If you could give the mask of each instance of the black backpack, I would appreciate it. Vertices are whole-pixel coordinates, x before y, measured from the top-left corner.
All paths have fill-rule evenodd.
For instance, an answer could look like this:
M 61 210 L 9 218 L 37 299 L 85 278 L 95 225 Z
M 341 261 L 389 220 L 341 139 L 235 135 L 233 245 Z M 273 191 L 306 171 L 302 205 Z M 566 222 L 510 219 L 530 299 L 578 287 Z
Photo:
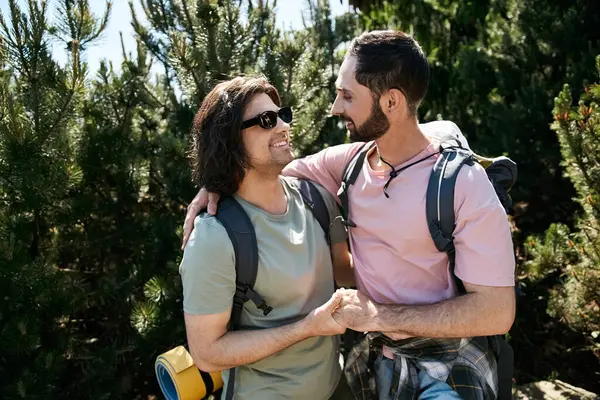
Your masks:
M 225 229 L 233 245 L 235 257 L 236 283 L 236 291 L 234 296 L 231 316 L 228 329 L 233 331 L 241 329 L 240 322 L 243 306 L 248 301 L 252 301 L 258 308 L 262 310 L 265 316 L 269 314 L 272 309 L 260 295 L 254 291 L 258 268 L 258 247 L 254 227 L 240 203 L 230 196 L 225 196 L 220 201 L 217 210 L 216 217 Z M 298 189 L 306 206 L 311 212 L 325 233 L 325 237 L 329 245 L 329 213 L 325 201 L 314 184 L 309 181 L 291 178 L 288 182 Z M 233 399 L 233 393 L 235 377 L 235 368 L 231 368 L 229 377 L 227 391 L 225 399 L 229 400 Z
M 498 197 L 507 212 L 513 207 L 509 192 L 517 177 L 517 165 L 507 157 L 485 158 L 477 155 L 463 147 L 458 137 L 447 135 L 441 138 L 438 157 L 431 173 L 426 194 L 426 216 L 430 233 L 437 249 L 446 252 L 448 256 L 450 271 L 454 279 L 457 289 L 461 295 L 466 293 L 463 283 L 454 273 L 455 265 L 455 249 L 453 241 L 453 232 L 455 227 L 454 202 L 454 192 L 457 175 L 464 164 L 472 165 L 477 162 L 484 167 Z M 512 399 L 512 383 L 514 354 L 504 335 L 485 336 L 475 340 L 488 341 L 487 345 L 493 349 L 498 364 L 499 400 Z M 352 158 L 345 168 L 340 189 L 338 193 L 342 206 L 342 214 L 348 226 L 357 226 L 350 220 L 349 213 L 348 191 L 350 186 L 354 184 L 361 170 L 367 154 L 374 144 L 365 143 Z

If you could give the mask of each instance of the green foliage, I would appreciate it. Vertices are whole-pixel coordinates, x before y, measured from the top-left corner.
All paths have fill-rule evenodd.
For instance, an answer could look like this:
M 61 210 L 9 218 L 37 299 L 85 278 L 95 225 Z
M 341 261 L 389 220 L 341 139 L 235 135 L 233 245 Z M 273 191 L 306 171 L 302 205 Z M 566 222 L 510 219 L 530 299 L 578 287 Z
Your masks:
M 561 378 L 597 389 L 591 382 L 597 381 L 594 377 L 597 373 L 597 359 L 600 349 L 600 251 L 598 194 L 600 190 L 598 155 L 600 148 L 600 92 L 598 84 L 586 84 L 577 105 L 573 105 L 573 96 L 569 85 L 565 85 L 554 103 L 552 129 L 556 132 L 560 145 L 565 173 L 578 191 L 575 199 L 581 206 L 582 210 L 575 219 L 575 229 L 570 229 L 563 223 L 552 224 L 543 237 L 529 236 L 525 242 L 526 259 L 523 265 L 523 280 L 529 293 L 527 304 L 523 306 L 514 337 L 515 342 L 534 353 L 530 359 L 546 358 L 549 363 L 545 366 L 523 359 L 522 366 L 536 373 L 553 374 Z M 596 68 L 600 74 L 600 57 L 596 57 Z
M 98 20 L 92 17 L 87 0 L 60 0 L 55 23 L 47 22 L 46 2 L 30 1 L 25 13 L 11 0 L 8 16 L 0 18 L 0 234 L 0 292 L 5 300 L 0 306 L 0 398 L 140 398 L 158 392 L 152 364 L 159 353 L 185 341 L 178 273 L 180 234 L 184 208 L 196 189 L 192 185 L 187 159 L 189 127 L 198 104 L 217 81 L 243 73 L 263 74 L 276 84 L 285 102 L 298 109 L 293 138 L 300 152 L 315 148 L 327 123 L 334 68 L 340 60 L 332 51 L 352 32 L 331 18 L 327 2 L 309 3 L 311 27 L 297 32 L 282 32 L 275 27 L 273 4 L 251 5 L 247 21 L 241 16 L 238 2 L 144 0 L 142 5 L 150 26 L 141 26 L 131 6 L 138 45 L 134 55 L 124 54 L 119 73 L 104 61 L 94 76 L 88 72 L 82 56 L 104 32 L 111 10 L 111 2 L 107 0 L 105 12 Z M 67 66 L 62 68 L 49 56 L 48 39 L 58 39 L 69 56 Z M 157 83 L 152 83 L 150 68 L 155 60 L 164 70 Z
M 79 48 L 75 46 L 71 49 L 72 63 L 65 68 L 59 67 L 50 57 L 46 42 L 46 4 L 29 1 L 27 12 L 22 11 L 15 0 L 9 2 L 10 15 L 0 15 L 0 69 L 0 232 L 0 288 L 3 298 L 0 309 L 0 398 L 16 398 L 46 399 L 57 393 L 60 374 L 66 372 L 67 344 L 69 338 L 65 328 L 64 316 L 69 308 L 68 292 L 72 284 L 67 274 L 58 273 L 56 267 L 59 260 L 61 230 L 65 216 L 70 210 L 70 195 L 80 179 L 77 166 L 74 162 L 73 141 L 77 135 L 74 129 L 76 120 L 72 112 L 77 110 L 81 101 L 83 89 L 81 66 L 78 61 Z
M 594 58 L 600 51 L 600 3 L 583 0 L 552 2 L 541 0 L 489 0 L 473 1 L 451 0 L 420 0 L 416 1 L 382 1 L 371 9 L 367 8 L 361 17 L 367 29 L 396 28 L 416 36 L 431 64 L 431 83 L 428 94 L 421 108 L 421 120 L 449 119 L 457 123 L 475 149 L 482 154 L 498 155 L 506 153 L 519 164 L 519 181 L 511 194 L 517 205 L 515 212 L 516 225 L 526 234 L 543 232 L 553 221 L 561 221 L 571 225 L 573 212 L 578 208 L 570 201 L 574 194 L 571 182 L 564 178 L 560 164 L 561 154 L 556 138 L 550 129 L 552 100 L 565 82 L 575 85 L 592 77 Z
M 579 105 L 574 108 L 568 88 L 559 95 L 554 111 L 559 142 L 548 128 L 552 97 L 565 83 L 578 84 L 588 78 L 594 54 L 599 53 L 598 11 L 594 3 L 581 0 L 551 4 L 540 0 L 467 2 L 434 0 L 385 2 L 371 11 L 332 17 L 328 0 L 305 1 L 305 28 L 288 32 L 277 28 L 273 1 L 209 0 L 139 0 L 146 18 L 140 18 L 130 6 L 137 43 L 135 54 L 124 54 L 119 73 L 105 61 L 93 75 L 82 60 L 105 30 L 111 11 L 111 0 L 99 18 L 92 17 L 87 0 L 58 0 L 58 14 L 50 22 L 44 1 L 28 0 L 25 11 L 9 0 L 9 13 L 0 17 L 0 290 L 4 300 L 0 305 L 0 399 L 93 398 L 145 398 L 159 392 L 152 367 L 157 354 L 185 342 L 178 271 L 181 228 L 185 207 L 197 190 L 191 182 L 187 157 L 190 125 L 201 100 L 216 82 L 242 74 L 263 74 L 278 87 L 284 103 L 294 108 L 293 143 L 300 156 L 346 140 L 345 130 L 328 112 L 335 94 L 334 83 L 346 44 L 360 29 L 396 27 L 415 33 L 432 63 L 432 84 L 421 114 L 423 121 L 441 117 L 455 120 L 478 151 L 492 155 L 506 152 L 520 164 L 520 178 L 514 196 L 521 204 L 516 222 L 527 236 L 551 225 L 543 238 L 532 236 L 526 240 L 527 259 L 522 270 L 528 302 L 512 333 L 521 380 L 564 371 L 563 360 L 574 361 L 563 346 L 571 345 L 590 360 L 583 344 L 573 339 L 573 329 L 586 333 L 586 346 L 598 346 L 598 191 L 600 187 L 598 165 L 598 85 L 586 86 Z M 49 39 L 58 40 L 69 59 L 63 68 L 50 57 Z M 573 185 L 582 214 L 571 224 Z M 549 334 L 560 321 L 564 342 L 559 345 Z M 151 75 L 152 64 L 162 69 L 156 80 Z M 564 161 L 559 169 L 560 148 Z
M 533 239 L 529 247 L 532 257 L 528 267 L 540 274 L 547 274 L 559 270 L 562 277 L 560 284 L 553 288 L 549 306 L 550 314 L 559 318 L 574 329 L 585 332 L 593 344 L 600 349 L 600 341 L 596 340 L 600 334 L 600 158 L 600 83 L 586 86 L 577 106 L 573 106 L 573 98 L 570 87 L 566 85 L 555 100 L 553 129 L 558 134 L 566 174 L 573 183 L 577 191 L 577 201 L 582 207 L 583 211 L 577 220 L 577 231 L 569 235 L 568 229 L 562 226 L 554 228 L 562 231 L 560 235 L 554 235 L 552 229 L 547 232 L 544 240 Z M 600 79 L 600 55 L 596 59 L 596 65 Z
M 539 279 L 549 274 L 555 273 L 561 269 L 564 265 L 568 265 L 576 260 L 577 253 L 575 249 L 575 245 L 571 238 L 571 233 L 567 225 L 559 224 L 552 224 L 546 232 L 543 238 L 533 237 L 529 237 L 525 244 L 529 255 L 536 261 L 529 260 L 524 263 L 525 269 L 533 279 Z
M 283 32 L 276 27 L 274 5 L 268 2 L 248 3 L 248 13 L 246 22 L 240 17 L 240 9 L 234 1 L 225 1 L 218 5 L 214 2 L 202 1 L 194 2 L 155 0 L 143 0 L 142 5 L 150 26 L 142 26 L 132 5 L 133 25 L 138 37 L 163 66 L 166 73 L 166 84 L 171 88 L 177 83 L 184 95 L 181 101 L 172 99 L 178 108 L 187 114 L 186 120 L 190 122 L 201 101 L 217 82 L 243 74 L 262 74 L 277 87 L 284 103 L 295 109 L 295 119 L 292 129 L 292 142 L 300 155 L 312 152 L 323 146 L 323 141 L 336 143 L 344 140 L 344 131 L 329 120 L 329 110 L 333 93 L 332 83 L 341 58 L 335 49 L 353 36 L 354 19 L 349 14 L 332 19 L 328 1 L 322 0 L 307 0 L 307 28 L 301 31 Z M 187 134 L 189 124 L 182 126 L 183 134 Z

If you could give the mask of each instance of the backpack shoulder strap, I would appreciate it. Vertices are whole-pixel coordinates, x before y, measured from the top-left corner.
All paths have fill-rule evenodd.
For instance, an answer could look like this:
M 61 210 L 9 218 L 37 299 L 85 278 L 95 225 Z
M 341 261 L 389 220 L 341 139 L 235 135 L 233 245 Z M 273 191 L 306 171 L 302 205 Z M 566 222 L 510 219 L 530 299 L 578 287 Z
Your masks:
M 362 145 L 345 167 L 343 172 L 341 186 L 337 194 L 340 200 L 342 208 L 341 212 L 344 219 L 344 223 L 348 226 L 354 227 L 356 226 L 349 218 L 349 204 L 348 191 L 350 186 L 354 184 L 361 170 L 368 152 L 374 145 L 374 141 L 370 146 L 368 142 Z
M 260 310 L 261 308 L 265 316 L 273 309 L 266 304 L 262 297 L 255 292 L 253 288 L 256 281 L 258 266 L 258 247 L 253 224 L 241 205 L 232 196 L 224 196 L 218 206 L 216 217 L 225 229 L 233 245 L 235 258 L 236 282 L 236 291 L 234 295 L 232 310 L 229 326 L 229 330 L 239 330 L 240 322 L 244 303 L 249 300 L 253 301 Z M 231 368 L 227 385 L 226 400 L 233 400 L 236 368 Z
M 321 194 L 315 185 L 315 184 L 310 181 L 301 179 L 288 180 L 292 185 L 298 189 L 304 202 L 310 210 L 324 232 L 328 245 L 329 243 L 329 232 L 330 220 L 329 211 L 325 202 Z
M 266 304 L 264 299 L 253 290 L 257 275 L 258 267 L 258 247 L 254 227 L 248 216 L 241 205 L 232 197 L 227 196 L 220 201 L 217 211 L 216 217 L 226 230 L 234 248 L 236 276 L 236 289 L 230 322 L 230 327 L 233 331 L 239 329 L 240 318 L 243 305 L 246 301 L 250 300 L 254 302 L 258 308 L 263 310 L 265 316 L 273 309 Z
M 374 144 L 369 145 L 369 142 L 365 142 L 360 146 L 358 150 L 353 156 L 345 167 L 343 173 L 342 177 L 342 181 L 347 183 L 348 185 L 352 185 L 356 180 L 364 161 L 367 152 L 371 149 Z
M 449 137 L 442 137 L 440 143 L 440 155 L 433 168 L 426 193 L 426 216 L 429 229 L 436 247 L 440 251 L 444 251 L 448 254 L 450 271 L 453 278 L 459 294 L 466 294 L 463 282 L 455 275 L 455 249 L 452 236 L 455 228 L 454 199 L 456 181 L 459 171 L 465 163 L 471 165 L 478 160 L 476 155 L 463 147 L 457 138 Z M 503 335 L 475 338 L 487 341 L 493 350 L 498 364 L 498 400 L 511 400 L 514 356 L 513 350 Z M 502 183 L 510 187 L 516 178 L 516 167 L 512 161 L 506 161 L 502 160 L 502 164 L 509 172 L 501 172 Z M 458 146 L 451 145 L 453 140 Z M 480 162 L 487 170 L 487 166 Z
M 454 201 L 454 192 L 458 173 L 464 164 L 473 164 L 474 160 L 472 152 L 456 147 L 442 148 L 431 174 L 426 194 L 426 216 L 429 230 L 437 250 L 448 253 L 450 267 L 450 271 L 460 292 L 465 292 L 462 282 L 454 275 L 455 253 L 453 241 L 453 234 L 455 226 Z

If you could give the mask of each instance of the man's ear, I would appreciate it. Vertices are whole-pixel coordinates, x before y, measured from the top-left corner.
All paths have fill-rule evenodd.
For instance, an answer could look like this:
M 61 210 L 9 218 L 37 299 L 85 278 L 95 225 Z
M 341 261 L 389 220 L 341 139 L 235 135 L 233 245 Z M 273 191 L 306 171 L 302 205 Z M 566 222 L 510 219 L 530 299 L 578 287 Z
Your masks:
M 382 110 L 387 114 L 394 114 L 399 111 L 406 112 L 407 110 L 407 104 L 406 99 L 404 95 L 400 90 L 393 88 L 384 93 L 380 98 L 380 105 Z

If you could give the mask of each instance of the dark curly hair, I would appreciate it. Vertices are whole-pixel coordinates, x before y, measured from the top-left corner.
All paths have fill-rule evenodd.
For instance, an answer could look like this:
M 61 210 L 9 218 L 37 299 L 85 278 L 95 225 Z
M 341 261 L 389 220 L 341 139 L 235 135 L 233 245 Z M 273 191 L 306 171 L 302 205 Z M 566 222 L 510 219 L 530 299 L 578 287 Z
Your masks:
M 194 119 L 191 132 L 192 139 L 191 148 L 191 155 L 193 174 L 193 179 L 197 184 L 211 192 L 227 195 L 237 192 L 240 184 L 251 165 L 242 141 L 241 126 L 245 108 L 255 95 L 263 93 L 267 94 L 277 106 L 281 106 L 278 90 L 263 77 L 237 77 L 228 81 L 222 82 L 215 86 L 204 99 Z
M 351 42 L 347 55 L 357 57 L 355 76 L 358 83 L 370 89 L 376 99 L 383 93 L 393 87 L 399 90 L 405 95 L 410 115 L 416 116 L 418 107 L 424 98 L 428 88 L 430 73 L 429 64 L 420 46 L 414 38 L 400 31 L 387 30 L 389 31 L 373 31 L 364 33 Z

